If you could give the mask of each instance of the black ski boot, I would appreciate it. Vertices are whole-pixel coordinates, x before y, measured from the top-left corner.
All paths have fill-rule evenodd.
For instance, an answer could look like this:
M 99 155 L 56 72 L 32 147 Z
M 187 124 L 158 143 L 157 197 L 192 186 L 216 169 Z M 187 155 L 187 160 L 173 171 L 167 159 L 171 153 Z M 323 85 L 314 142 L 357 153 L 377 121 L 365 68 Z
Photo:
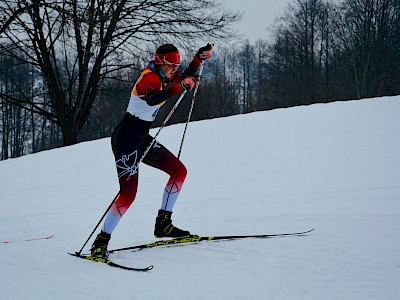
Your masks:
M 108 260 L 108 256 L 109 254 L 107 249 L 109 241 L 110 241 L 111 235 L 105 232 L 101 231 L 97 236 L 91 248 L 91 257 L 96 260 L 101 259 Z
M 160 209 L 158 212 L 158 216 L 157 216 L 155 225 L 154 234 L 156 238 L 170 237 L 172 238 L 187 237 L 192 236 L 189 231 L 182 230 L 172 225 L 172 221 L 171 218 L 172 212 L 167 211 L 163 210 Z

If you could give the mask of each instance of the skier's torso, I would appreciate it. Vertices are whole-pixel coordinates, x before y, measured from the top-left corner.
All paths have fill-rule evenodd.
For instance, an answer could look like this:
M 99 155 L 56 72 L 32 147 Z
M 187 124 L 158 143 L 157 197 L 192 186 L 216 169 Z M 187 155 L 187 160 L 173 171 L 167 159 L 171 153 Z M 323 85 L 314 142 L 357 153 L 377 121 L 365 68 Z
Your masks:
M 192 61 L 183 73 L 177 72 L 168 80 L 156 67 L 154 61 L 150 61 L 148 65 L 137 80 L 131 92 L 131 95 L 126 114 L 115 130 L 112 137 L 113 149 L 118 144 L 142 145 L 143 139 L 147 140 L 149 136 L 149 132 L 151 125 L 155 118 L 161 106 L 170 98 L 182 92 L 182 88 L 180 84 L 184 77 L 195 74 L 201 62 L 195 55 Z
M 160 78 L 162 75 L 156 72 L 150 61 L 150 65 L 146 67 L 136 82 L 132 90 L 130 99 L 126 113 L 123 118 L 114 131 L 111 139 L 113 151 L 116 158 L 124 154 L 129 153 L 130 149 L 145 149 L 151 141 L 151 137 L 149 134 L 150 127 L 156 116 L 159 109 L 166 101 L 169 98 L 181 91 L 180 83 L 182 74 L 176 74 L 173 79 L 169 80 Z
M 150 68 L 146 68 L 136 82 L 131 92 L 130 100 L 128 105 L 127 112 L 134 116 L 135 116 L 142 120 L 150 122 L 154 120 L 160 107 L 166 102 L 164 101 L 157 105 L 150 106 L 143 98 L 146 98 L 148 91 L 160 91 L 165 88 L 167 84 L 156 78 L 154 72 Z
M 182 79 L 182 74 L 178 73 L 170 80 L 160 77 L 163 75 L 156 72 L 151 61 L 148 67 L 146 67 L 136 82 L 132 90 L 127 112 L 134 116 L 135 116 L 142 120 L 152 122 L 155 118 L 161 106 L 165 103 L 167 98 L 171 97 L 176 94 L 180 93 L 182 90 L 179 83 Z

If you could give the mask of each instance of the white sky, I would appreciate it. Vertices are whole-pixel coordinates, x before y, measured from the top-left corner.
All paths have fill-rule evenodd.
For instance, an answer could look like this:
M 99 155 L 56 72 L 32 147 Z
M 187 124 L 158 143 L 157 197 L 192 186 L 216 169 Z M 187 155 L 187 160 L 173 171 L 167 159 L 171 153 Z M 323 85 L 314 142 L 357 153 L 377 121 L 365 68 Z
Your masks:
M 285 9 L 292 0 L 218 0 L 227 8 L 240 11 L 244 11 L 245 14 L 242 20 L 232 27 L 240 32 L 244 37 L 249 39 L 252 44 L 259 38 L 267 38 L 269 34 L 268 29 L 272 24 L 274 20 L 278 15 L 282 15 Z

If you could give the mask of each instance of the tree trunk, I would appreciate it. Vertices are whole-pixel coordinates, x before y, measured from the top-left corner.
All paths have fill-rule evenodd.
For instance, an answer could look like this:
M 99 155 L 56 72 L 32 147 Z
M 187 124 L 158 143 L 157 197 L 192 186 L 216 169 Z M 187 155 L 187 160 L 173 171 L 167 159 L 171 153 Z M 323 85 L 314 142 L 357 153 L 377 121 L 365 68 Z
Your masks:
M 63 138 L 63 144 L 64 146 L 68 146 L 76 144 L 78 141 L 78 137 L 79 129 L 78 129 L 74 126 L 73 126 L 72 122 L 66 122 L 62 124 L 60 124 L 60 126 Z

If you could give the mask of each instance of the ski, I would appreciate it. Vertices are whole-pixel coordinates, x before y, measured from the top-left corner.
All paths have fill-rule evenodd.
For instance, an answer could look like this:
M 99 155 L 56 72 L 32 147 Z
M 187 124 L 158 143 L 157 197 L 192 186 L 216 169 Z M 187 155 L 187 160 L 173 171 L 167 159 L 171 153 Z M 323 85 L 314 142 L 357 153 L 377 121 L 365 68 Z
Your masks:
M 35 241 L 42 240 L 48 240 L 54 237 L 54 235 L 51 235 L 51 236 L 35 238 L 19 240 L 2 241 L 1 243 L 8 244 L 8 243 L 25 242 Z
M 140 251 L 146 249 L 157 247 L 166 246 L 181 245 L 185 245 L 197 243 L 204 241 L 213 241 L 234 240 L 252 238 L 269 238 L 291 236 L 298 236 L 307 234 L 313 231 L 315 228 L 307 231 L 299 232 L 285 233 L 271 234 L 249 235 L 237 235 L 215 236 L 198 236 L 196 235 L 188 237 L 176 238 L 168 240 L 162 240 L 154 242 L 147 244 L 137 245 L 129 247 L 122 248 L 110 250 L 109 249 L 109 253 L 114 253 L 114 252 L 130 250 L 135 251 Z
M 68 254 L 76 257 L 92 261 L 96 262 L 103 263 L 109 266 L 121 269 L 132 271 L 144 272 L 149 271 L 153 269 L 153 265 L 143 268 L 136 268 L 124 266 L 113 262 L 111 260 L 103 258 L 95 258 L 90 255 L 86 255 L 77 253 L 69 253 L 68 251 Z

